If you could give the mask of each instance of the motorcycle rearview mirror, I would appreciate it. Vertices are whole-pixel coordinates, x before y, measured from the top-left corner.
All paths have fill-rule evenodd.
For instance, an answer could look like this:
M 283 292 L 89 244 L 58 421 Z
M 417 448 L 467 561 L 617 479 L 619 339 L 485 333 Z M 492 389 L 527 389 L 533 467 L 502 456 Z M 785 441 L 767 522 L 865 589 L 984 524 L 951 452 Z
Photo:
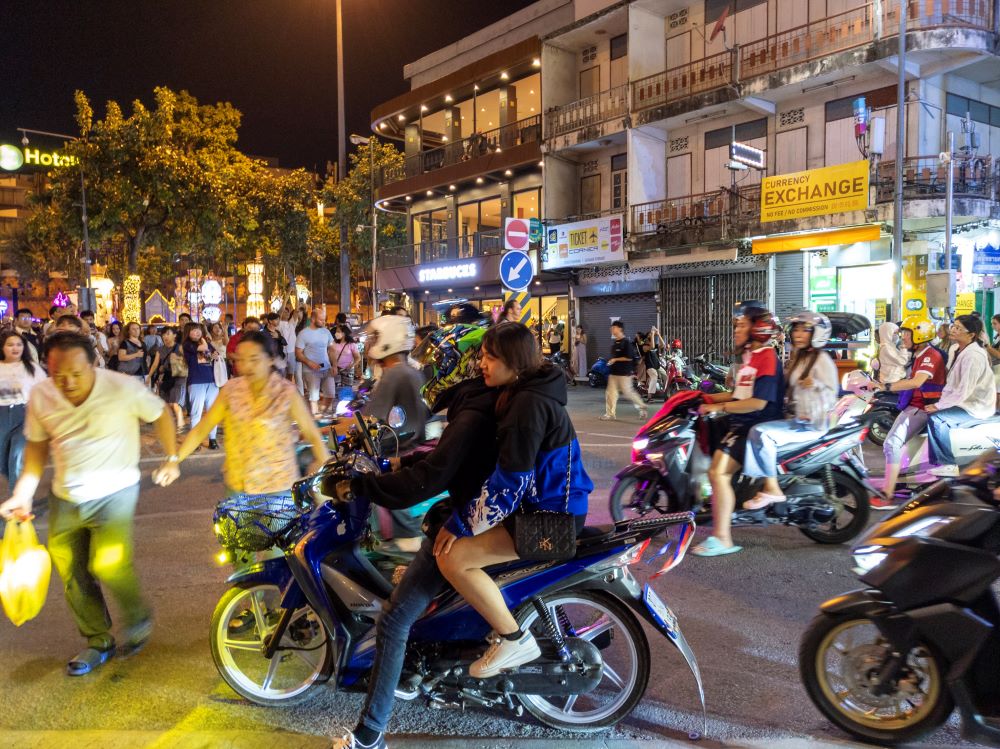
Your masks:
M 406 420 L 406 415 L 404 409 L 400 406 L 394 406 L 390 411 L 387 418 L 387 423 L 392 429 L 396 430 L 402 427 Z

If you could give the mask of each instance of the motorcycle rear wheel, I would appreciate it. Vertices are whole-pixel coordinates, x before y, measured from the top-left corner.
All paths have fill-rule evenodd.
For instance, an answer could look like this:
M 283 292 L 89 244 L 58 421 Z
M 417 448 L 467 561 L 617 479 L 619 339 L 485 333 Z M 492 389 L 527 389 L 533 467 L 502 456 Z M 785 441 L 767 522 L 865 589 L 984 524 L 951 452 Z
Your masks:
M 952 712 L 954 704 L 944 678 L 945 667 L 927 647 L 919 646 L 907 654 L 907 668 L 910 674 L 906 692 L 900 683 L 896 683 L 896 691 L 886 695 L 874 695 L 869 688 L 875 671 L 891 647 L 881 636 L 872 621 L 856 614 L 819 615 L 811 623 L 802 638 L 799 651 L 800 676 L 811 700 L 824 716 L 844 731 L 865 741 L 886 744 L 910 742 L 940 726 Z M 915 688 L 926 699 L 920 700 L 914 692 Z
M 801 532 L 809 538 L 818 543 L 829 544 L 843 544 L 853 539 L 864 530 L 868 523 L 870 512 L 870 504 L 867 490 L 853 479 L 838 471 L 833 471 L 833 480 L 837 490 L 837 496 L 833 498 L 828 496 L 827 500 L 840 508 L 831 523 L 811 528 L 800 526 Z M 851 516 L 844 525 L 837 525 L 838 520 L 841 520 L 845 512 L 851 512 Z
M 281 591 L 275 584 L 243 583 L 230 588 L 218 602 L 212 617 L 210 639 L 213 660 L 224 681 L 236 692 L 251 702 L 264 706 L 280 706 L 300 704 L 315 696 L 314 687 L 329 680 L 333 670 L 334 647 L 321 621 L 311 607 L 307 606 L 296 611 L 281 641 L 281 646 L 289 649 L 277 651 L 270 661 L 262 655 L 263 637 L 272 632 L 282 611 L 280 607 Z M 309 640 L 295 640 L 296 633 Z
M 883 446 L 885 440 L 895 420 L 895 413 L 888 411 L 878 411 L 869 428 L 868 437 L 869 441 L 878 446 Z
M 632 711 L 645 694 L 651 669 L 651 658 L 648 640 L 635 614 L 615 597 L 597 591 L 567 590 L 544 597 L 543 602 L 564 636 L 575 636 L 599 646 L 603 660 L 603 680 L 589 693 L 569 696 L 547 697 L 536 695 L 518 695 L 518 699 L 535 718 L 545 725 L 565 731 L 578 732 L 595 732 L 615 725 Z M 546 634 L 532 605 L 527 605 L 519 612 L 518 621 L 523 631 L 532 628 L 537 636 Z

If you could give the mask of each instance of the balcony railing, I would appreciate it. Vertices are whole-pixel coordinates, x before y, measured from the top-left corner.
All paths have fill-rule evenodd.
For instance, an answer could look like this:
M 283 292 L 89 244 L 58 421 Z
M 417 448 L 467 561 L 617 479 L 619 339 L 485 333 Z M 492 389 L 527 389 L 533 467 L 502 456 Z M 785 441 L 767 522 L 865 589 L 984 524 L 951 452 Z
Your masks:
M 527 143 L 541 141 L 541 116 L 535 115 L 483 133 L 475 133 L 467 138 L 407 156 L 402 166 L 381 170 L 376 181 L 378 187 L 427 173 L 438 169 L 492 154 Z
M 636 81 L 632 82 L 632 109 L 636 111 L 664 105 L 669 102 L 728 85 L 733 81 L 733 52 L 724 52 L 706 58 L 700 59 Z
M 742 225 L 756 220 L 759 215 L 760 195 L 760 185 L 752 185 L 733 191 L 726 189 L 637 204 L 631 207 L 631 235 L 638 236 L 734 224 Z
M 907 19 L 908 30 L 963 26 L 992 32 L 992 0 L 908 0 L 907 4 L 909 11 Z M 897 35 L 899 22 L 898 14 L 900 5 L 900 0 L 883 0 L 883 33 L 886 37 Z
M 956 198 L 968 198 L 993 200 L 996 193 L 997 178 L 995 162 L 990 155 L 974 156 L 955 153 L 953 193 Z M 941 163 L 938 156 L 918 156 L 904 158 L 904 174 L 903 193 L 904 199 L 945 198 L 948 175 L 947 165 Z M 876 183 L 876 202 L 881 203 L 891 202 L 895 195 L 895 161 L 884 161 L 878 165 Z
M 502 232 L 498 229 L 494 229 L 452 238 L 443 238 L 389 248 L 380 248 L 378 254 L 380 268 L 385 269 L 438 262 L 442 261 L 471 258 L 499 254 L 503 252 Z
M 864 6 L 786 31 L 739 47 L 740 62 L 739 75 L 743 79 L 761 75 L 869 43 L 876 37 L 872 6 Z
M 623 120 L 629 113 L 628 84 L 623 84 L 608 90 L 556 108 L 546 114 L 547 137 L 553 137 L 617 119 Z
M 872 3 L 740 46 L 731 51 L 714 54 L 632 82 L 632 110 L 637 112 L 660 106 L 704 92 L 722 88 L 756 76 L 767 74 L 871 43 L 876 37 L 876 17 Z M 968 28 L 989 31 L 993 29 L 992 0 L 908 0 L 908 31 L 938 28 Z M 897 34 L 900 0 L 883 0 L 882 38 L 888 38 Z

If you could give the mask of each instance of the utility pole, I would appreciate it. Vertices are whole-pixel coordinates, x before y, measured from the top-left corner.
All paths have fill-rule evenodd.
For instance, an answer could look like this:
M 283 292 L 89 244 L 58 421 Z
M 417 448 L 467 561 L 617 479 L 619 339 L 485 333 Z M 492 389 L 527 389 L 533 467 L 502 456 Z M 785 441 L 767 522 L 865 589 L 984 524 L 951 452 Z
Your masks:
M 945 267 L 949 280 L 949 290 L 948 311 L 950 316 L 955 307 L 955 285 L 952 279 L 952 249 L 953 215 L 954 165 L 954 150 L 955 135 L 953 131 L 947 131 L 947 173 L 945 219 Z
M 898 321 L 904 317 L 903 302 L 903 205 L 904 167 L 906 132 L 905 88 L 906 84 L 905 72 L 906 38 L 908 3 L 902 2 L 898 4 L 899 20 L 899 30 L 897 60 L 898 72 L 897 97 L 897 124 L 895 178 L 895 194 L 893 222 L 893 253 L 896 285 L 893 302 L 893 315 Z
M 336 28 L 337 73 L 338 145 L 338 182 L 344 180 L 347 174 L 346 153 L 346 136 L 343 29 L 342 0 L 336 0 Z M 348 237 L 348 229 L 341 215 L 337 217 L 340 231 L 340 312 L 350 313 L 350 261 Z

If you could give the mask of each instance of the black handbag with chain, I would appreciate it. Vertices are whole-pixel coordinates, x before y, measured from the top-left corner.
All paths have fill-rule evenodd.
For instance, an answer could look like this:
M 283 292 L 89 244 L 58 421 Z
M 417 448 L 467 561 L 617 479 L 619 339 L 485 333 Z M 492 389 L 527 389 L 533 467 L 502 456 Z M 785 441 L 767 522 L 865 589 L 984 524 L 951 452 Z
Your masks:
M 570 513 L 547 511 L 525 512 L 523 500 L 518 511 L 514 516 L 514 538 L 515 548 L 520 559 L 546 561 L 557 561 L 572 558 L 576 552 L 576 517 Z M 568 458 L 565 490 L 567 508 L 569 501 L 572 458 L 572 441 L 568 447 Z

